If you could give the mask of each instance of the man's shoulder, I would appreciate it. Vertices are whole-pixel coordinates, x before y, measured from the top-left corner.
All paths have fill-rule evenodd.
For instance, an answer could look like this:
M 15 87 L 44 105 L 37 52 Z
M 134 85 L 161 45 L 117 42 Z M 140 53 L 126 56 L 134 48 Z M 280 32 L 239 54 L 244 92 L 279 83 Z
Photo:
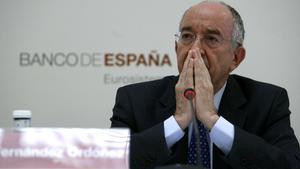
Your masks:
M 267 94 L 274 93 L 285 90 L 285 89 L 279 86 L 273 84 L 260 81 L 255 80 L 250 78 L 238 75 L 231 75 L 230 78 L 233 79 L 234 79 L 234 81 L 238 83 L 239 87 L 241 88 L 244 93 L 249 94 L 254 93 Z

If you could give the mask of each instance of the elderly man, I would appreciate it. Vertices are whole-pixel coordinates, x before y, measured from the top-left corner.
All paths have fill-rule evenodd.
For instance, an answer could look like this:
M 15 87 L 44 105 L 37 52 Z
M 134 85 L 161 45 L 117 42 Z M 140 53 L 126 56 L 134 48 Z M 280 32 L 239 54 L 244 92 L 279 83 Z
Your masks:
M 243 22 L 237 11 L 223 2 L 206 1 L 190 7 L 184 14 L 180 23 L 179 32 L 175 45 L 178 63 L 179 77 L 170 76 L 159 80 L 130 85 L 123 87 L 118 90 L 112 118 L 112 127 L 129 127 L 132 133 L 130 151 L 130 165 L 132 169 L 153 168 L 157 166 L 172 164 L 182 164 L 201 165 L 207 168 L 227 169 L 234 168 L 254 168 L 277 169 L 299 168 L 300 152 L 298 142 L 290 125 L 290 116 L 288 96 L 285 89 L 239 76 L 230 74 L 243 60 L 245 56 L 245 50 L 243 46 L 244 34 Z M 190 92 L 188 98 L 184 96 L 185 92 Z

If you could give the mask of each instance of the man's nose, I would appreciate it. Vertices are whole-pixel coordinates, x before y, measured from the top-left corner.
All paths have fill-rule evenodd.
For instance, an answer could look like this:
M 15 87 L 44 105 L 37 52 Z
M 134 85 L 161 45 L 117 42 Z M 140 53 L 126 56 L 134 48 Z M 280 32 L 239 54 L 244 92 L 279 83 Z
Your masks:
M 200 36 L 197 36 L 193 42 L 191 49 L 193 49 L 197 48 L 202 49 L 202 45 L 201 38 Z

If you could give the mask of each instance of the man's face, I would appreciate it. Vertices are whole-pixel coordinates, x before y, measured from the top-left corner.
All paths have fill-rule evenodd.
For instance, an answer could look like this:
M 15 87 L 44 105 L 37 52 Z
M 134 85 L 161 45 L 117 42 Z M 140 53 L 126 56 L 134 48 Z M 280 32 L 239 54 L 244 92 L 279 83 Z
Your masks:
M 236 67 L 235 64 L 234 50 L 232 46 L 232 37 L 233 19 L 231 14 L 229 10 L 224 6 L 220 4 L 216 3 L 201 3 L 189 9 L 185 14 L 181 22 L 180 27 L 180 31 L 184 38 L 190 36 L 190 33 L 197 36 L 196 40 L 189 44 L 183 43 L 179 40 L 176 44 L 176 48 L 178 67 L 179 73 L 182 71 L 183 65 L 186 58 L 189 50 L 198 48 L 200 50 L 202 57 L 211 77 L 212 82 L 215 90 L 219 90 L 223 85 L 227 78 L 230 72 Z M 210 42 L 214 43 L 215 39 L 212 38 L 217 38 L 221 41 L 215 45 L 210 45 Z

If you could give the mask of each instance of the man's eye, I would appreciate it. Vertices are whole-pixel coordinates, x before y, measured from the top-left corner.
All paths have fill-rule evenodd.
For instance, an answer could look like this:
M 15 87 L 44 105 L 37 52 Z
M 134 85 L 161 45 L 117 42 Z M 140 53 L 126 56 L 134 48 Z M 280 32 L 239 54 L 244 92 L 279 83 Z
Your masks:
M 220 38 L 210 35 L 206 35 L 204 38 L 207 42 L 212 43 L 219 43 L 220 42 Z
M 180 37 L 182 39 L 193 39 L 194 35 L 190 33 L 182 33 Z

